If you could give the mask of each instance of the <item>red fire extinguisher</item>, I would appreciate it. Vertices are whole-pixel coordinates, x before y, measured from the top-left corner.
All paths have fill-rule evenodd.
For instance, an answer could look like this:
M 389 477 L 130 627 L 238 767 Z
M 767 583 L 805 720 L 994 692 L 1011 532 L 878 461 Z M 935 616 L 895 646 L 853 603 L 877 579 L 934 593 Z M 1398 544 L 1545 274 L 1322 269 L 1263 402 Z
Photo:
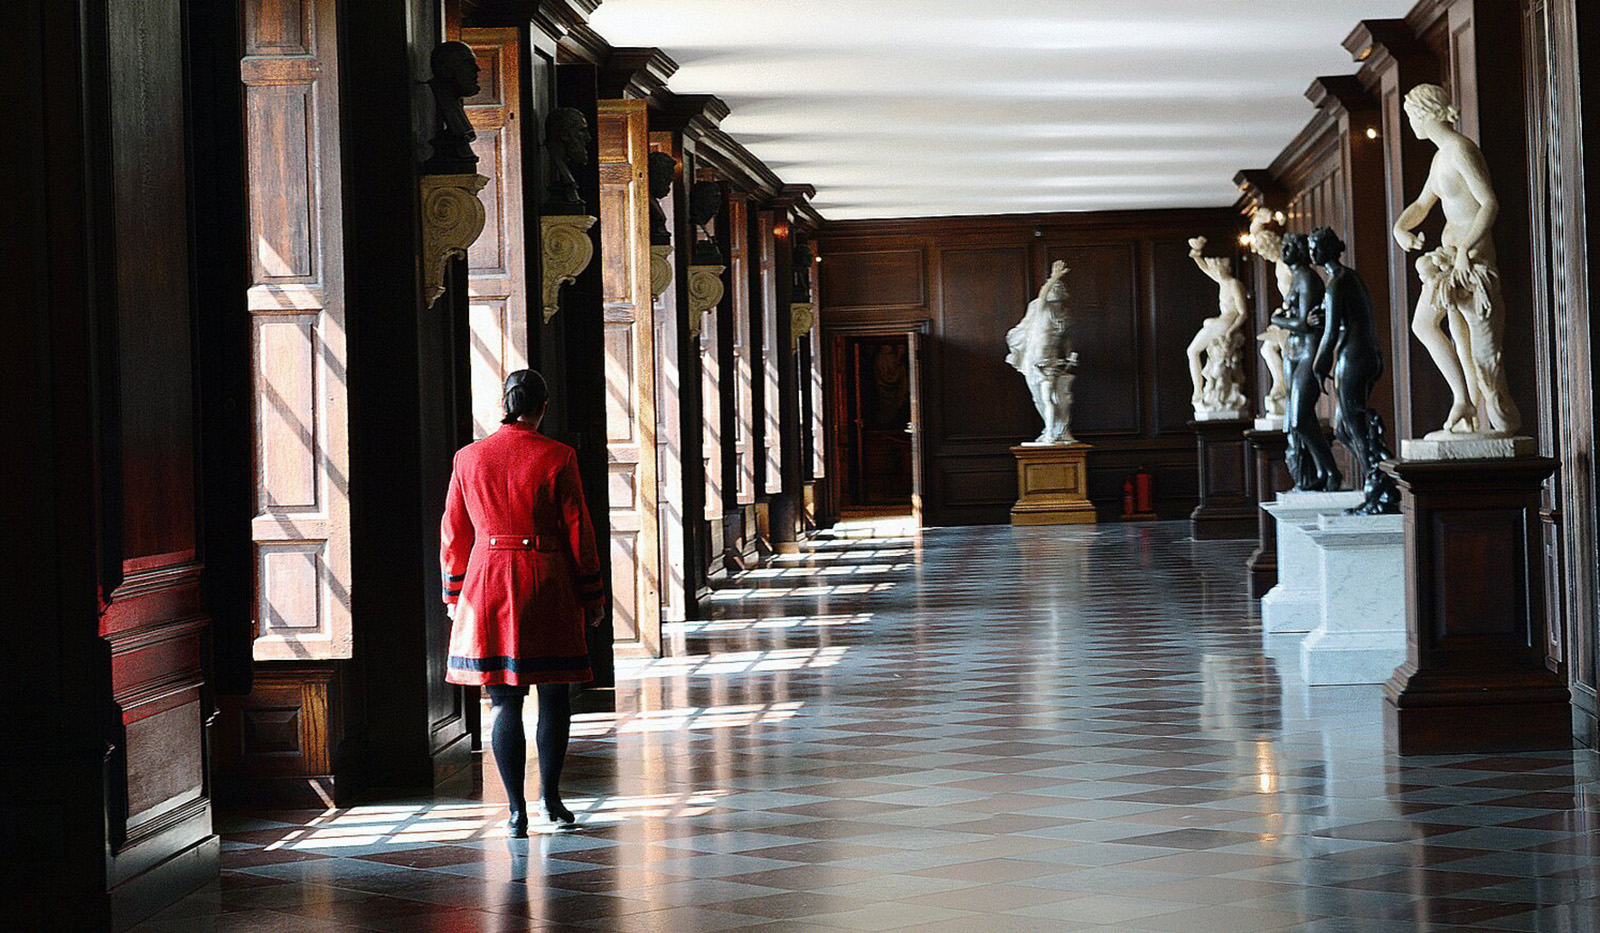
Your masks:
M 1122 514 L 1125 519 L 1135 520 L 1155 518 L 1153 486 L 1153 476 L 1146 467 L 1142 466 L 1135 472 L 1127 476 L 1123 484 L 1123 503 Z

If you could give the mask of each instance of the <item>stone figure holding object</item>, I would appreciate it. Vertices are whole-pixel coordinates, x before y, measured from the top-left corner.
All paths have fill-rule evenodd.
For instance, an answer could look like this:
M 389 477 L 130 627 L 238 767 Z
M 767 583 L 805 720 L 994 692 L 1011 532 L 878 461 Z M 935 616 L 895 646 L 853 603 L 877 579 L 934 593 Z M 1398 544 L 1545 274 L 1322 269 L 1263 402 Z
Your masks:
M 1439 246 L 1416 261 L 1423 285 L 1411 328 L 1449 384 L 1453 403 L 1442 430 L 1426 435 L 1429 441 L 1463 437 L 1510 437 L 1521 425 L 1521 416 L 1509 392 L 1503 366 L 1504 309 L 1492 231 L 1500 207 L 1479 147 L 1453 127 L 1460 115 L 1442 87 L 1422 83 L 1407 93 L 1404 104 L 1414 135 L 1438 147 L 1426 181 L 1417 199 L 1402 212 L 1394 227 L 1394 238 L 1405 251 L 1422 250 L 1425 236 L 1415 230 L 1439 204 L 1446 219 Z
M 1064 262 L 1056 261 L 1038 295 L 1028 306 L 1022 320 L 1007 333 L 1008 354 L 1005 360 L 1025 377 L 1034 403 L 1044 423 L 1044 429 L 1033 444 L 1075 444 L 1070 428 L 1071 387 L 1078 361 L 1069 341 L 1065 303 L 1067 295 L 1064 279 L 1068 269 Z
M 542 213 L 549 215 L 583 215 L 589 213 L 574 173 L 588 159 L 587 150 L 589 127 L 584 114 L 575 108 L 559 107 L 551 111 L 546 120 L 546 146 L 549 162 L 549 173 Z
M 1301 234 L 1286 234 L 1283 239 L 1283 258 L 1291 272 L 1291 283 L 1283 308 L 1271 317 L 1272 323 L 1288 332 L 1286 351 L 1289 385 L 1284 427 L 1287 437 L 1286 464 L 1297 491 L 1335 491 L 1341 487 L 1342 477 L 1334 460 L 1332 449 L 1317 413 L 1322 384 L 1314 368 L 1315 358 L 1325 331 L 1323 312 L 1325 293 L 1323 282 L 1312 269 L 1307 238 Z
M 1203 255 L 1206 238 L 1199 237 L 1189 240 L 1190 255 L 1199 269 L 1219 285 L 1219 315 L 1206 319 L 1187 349 L 1193 389 L 1192 402 L 1197 420 L 1221 420 L 1243 418 L 1248 411 L 1248 403 L 1244 396 L 1241 354 L 1244 341 L 1243 328 L 1249 316 L 1244 285 L 1233 275 L 1231 263 L 1227 258 L 1210 258 Z
M 1393 477 L 1379 469 L 1379 463 L 1391 458 L 1381 415 L 1369 406 L 1370 394 L 1385 370 L 1370 293 L 1361 276 L 1340 261 L 1346 247 L 1331 228 L 1321 227 L 1310 235 L 1310 259 L 1329 276 L 1323 304 L 1326 325 L 1312 366 L 1320 383 L 1335 378 L 1340 436 L 1350 448 L 1363 475 L 1365 503 L 1347 511 L 1351 514 L 1392 514 L 1399 511 L 1399 492 Z
M 480 71 L 474 51 L 462 42 L 450 41 L 434 46 L 430 60 L 432 75 L 429 84 L 435 104 L 436 126 L 431 142 L 432 155 L 423 165 L 424 175 L 476 174 L 478 159 L 472 148 L 476 135 L 465 112 L 463 100 L 480 93 L 479 76 Z
M 1288 393 L 1284 359 L 1285 348 L 1289 335 L 1287 330 L 1270 323 L 1256 338 L 1261 343 L 1260 352 L 1269 374 L 1270 384 L 1263 397 L 1263 414 L 1269 419 L 1281 420 L 1284 416 Z M 1282 234 L 1271 226 L 1273 219 L 1272 212 L 1264 207 L 1253 212 L 1248 237 L 1251 250 L 1274 266 L 1274 280 L 1281 300 L 1286 297 L 1292 284 L 1292 274 L 1282 257 Z

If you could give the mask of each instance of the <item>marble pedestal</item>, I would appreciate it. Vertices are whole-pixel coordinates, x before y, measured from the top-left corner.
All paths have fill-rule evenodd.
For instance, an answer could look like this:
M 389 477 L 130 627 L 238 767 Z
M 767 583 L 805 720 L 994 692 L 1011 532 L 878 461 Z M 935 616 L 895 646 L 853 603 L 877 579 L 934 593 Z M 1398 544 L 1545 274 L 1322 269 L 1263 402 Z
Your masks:
M 1087 497 L 1087 456 L 1092 446 L 1081 442 L 1067 444 L 1025 444 L 1010 448 L 1016 459 L 1019 498 L 1011 511 L 1011 524 L 1016 525 L 1040 525 L 1096 522 L 1096 511 Z
M 1318 550 L 1306 532 L 1317 527 L 1319 516 L 1339 514 L 1364 502 L 1361 491 L 1333 492 L 1307 492 L 1287 491 L 1279 494 L 1276 500 L 1261 505 L 1275 520 L 1276 532 L 1278 583 L 1262 598 L 1261 607 L 1263 631 L 1270 634 L 1310 632 L 1321 623 L 1321 564 Z
M 1305 534 L 1316 550 L 1320 568 L 1320 623 L 1300 644 L 1302 676 L 1308 685 L 1379 684 L 1388 680 L 1406 656 L 1404 544 L 1404 520 L 1402 515 L 1353 516 L 1324 513 Z

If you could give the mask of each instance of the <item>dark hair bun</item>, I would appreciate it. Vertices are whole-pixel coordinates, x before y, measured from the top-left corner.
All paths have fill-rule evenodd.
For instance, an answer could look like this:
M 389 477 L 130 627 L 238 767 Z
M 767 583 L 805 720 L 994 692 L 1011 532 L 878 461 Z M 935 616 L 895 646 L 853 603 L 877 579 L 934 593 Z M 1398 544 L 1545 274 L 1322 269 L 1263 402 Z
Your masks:
M 547 384 L 538 372 L 525 369 L 513 372 L 507 377 L 503 391 L 502 402 L 505 414 L 501 423 L 511 424 L 525 416 L 536 415 L 543 409 L 549 397 Z

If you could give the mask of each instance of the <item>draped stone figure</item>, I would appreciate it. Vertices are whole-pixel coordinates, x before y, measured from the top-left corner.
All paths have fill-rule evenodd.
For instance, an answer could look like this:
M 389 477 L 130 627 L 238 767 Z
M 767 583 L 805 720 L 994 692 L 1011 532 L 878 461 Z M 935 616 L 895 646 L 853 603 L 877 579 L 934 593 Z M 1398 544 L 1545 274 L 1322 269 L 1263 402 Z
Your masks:
M 1286 348 L 1289 388 L 1284 427 L 1287 437 L 1286 463 L 1297 491 L 1333 491 L 1339 489 L 1343 479 L 1333 458 L 1332 449 L 1317 414 L 1317 406 L 1321 393 L 1321 383 L 1314 368 L 1315 356 L 1324 332 L 1323 304 L 1325 295 L 1323 282 L 1311 268 L 1307 238 L 1301 234 L 1286 234 L 1283 239 L 1283 258 L 1291 272 L 1291 282 L 1284 307 L 1270 319 L 1289 333 Z
M 1427 440 L 1480 437 L 1510 437 L 1521 425 L 1521 416 L 1509 392 L 1503 366 L 1502 341 L 1505 314 L 1492 229 L 1500 208 L 1479 146 L 1455 129 L 1460 114 L 1442 87 L 1422 83 L 1407 93 L 1404 104 L 1414 135 L 1438 147 L 1421 193 L 1396 221 L 1393 237 L 1405 251 L 1421 250 L 1425 236 L 1415 230 L 1438 204 L 1446 218 L 1439 247 L 1421 256 L 1416 263 L 1423 284 L 1411 328 L 1445 378 L 1452 393 L 1452 407 L 1441 430 L 1427 435 Z
M 1381 415 L 1370 407 L 1369 398 L 1385 368 L 1370 293 L 1361 276 L 1340 261 L 1346 247 L 1331 228 L 1321 227 L 1310 235 L 1310 259 L 1329 275 L 1323 305 L 1325 326 L 1313 367 L 1320 384 L 1333 376 L 1338 404 L 1339 435 L 1352 451 L 1363 476 L 1364 504 L 1347 511 L 1351 514 L 1392 514 L 1399 511 L 1399 494 L 1394 478 L 1377 467 L 1392 456 L 1385 437 L 1385 428 Z
M 1044 423 L 1044 429 L 1033 444 L 1075 444 L 1070 428 L 1071 387 L 1078 361 L 1077 354 L 1072 350 L 1067 331 L 1065 274 L 1069 271 L 1064 262 L 1056 261 L 1038 295 L 1027 307 L 1024 318 L 1007 333 L 1008 354 L 1005 360 L 1025 378 L 1035 405 Z
M 1284 351 L 1289 334 L 1286 330 L 1270 323 L 1256 338 L 1261 343 L 1260 352 L 1269 374 L 1270 384 L 1263 396 L 1263 414 L 1266 419 L 1281 421 L 1284 415 L 1288 391 L 1284 360 Z M 1292 283 L 1292 274 L 1282 258 L 1282 234 L 1271 228 L 1272 212 L 1264 207 L 1253 212 L 1248 236 L 1249 244 L 1253 252 L 1274 265 L 1274 279 L 1281 302 L 1286 297 Z
M 1196 420 L 1227 420 L 1245 417 L 1249 407 L 1244 395 L 1241 356 L 1244 340 L 1243 327 L 1249 316 L 1243 283 L 1234 276 L 1229 259 L 1205 257 L 1203 251 L 1207 238 L 1197 237 L 1189 241 L 1191 257 L 1199 269 L 1219 285 L 1219 314 L 1205 320 L 1187 350 L 1193 388 L 1192 402 Z

